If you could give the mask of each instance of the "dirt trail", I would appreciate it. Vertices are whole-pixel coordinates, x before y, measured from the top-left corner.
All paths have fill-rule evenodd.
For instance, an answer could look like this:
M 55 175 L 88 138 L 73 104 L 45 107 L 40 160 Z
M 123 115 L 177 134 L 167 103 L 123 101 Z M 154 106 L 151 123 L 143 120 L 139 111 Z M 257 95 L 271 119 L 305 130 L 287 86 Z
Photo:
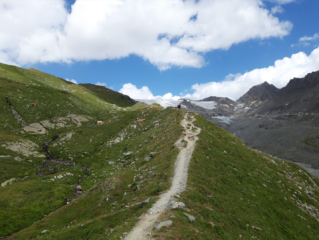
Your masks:
M 190 113 L 186 113 L 184 118 L 181 122 L 181 125 L 184 129 L 184 133 L 183 137 L 178 140 L 175 144 L 180 150 L 175 163 L 175 168 L 174 175 L 171 188 L 166 192 L 160 196 L 160 198 L 152 207 L 147 213 L 140 218 L 140 220 L 132 230 L 126 237 L 125 240 L 134 240 L 151 239 L 151 233 L 154 226 L 160 215 L 166 210 L 168 205 L 170 201 L 172 201 L 174 196 L 180 193 L 185 190 L 187 181 L 188 167 L 190 159 L 191 159 L 195 144 L 198 139 L 197 135 L 199 134 L 201 129 L 194 126 L 193 122 L 196 118 Z M 185 141 L 187 142 L 187 146 L 185 148 Z

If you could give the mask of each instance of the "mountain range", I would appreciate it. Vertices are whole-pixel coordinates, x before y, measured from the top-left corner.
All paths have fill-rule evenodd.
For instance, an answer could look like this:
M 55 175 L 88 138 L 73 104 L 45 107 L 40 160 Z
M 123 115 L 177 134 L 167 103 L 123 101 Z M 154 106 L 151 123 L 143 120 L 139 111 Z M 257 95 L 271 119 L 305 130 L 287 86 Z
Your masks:
M 206 98 L 200 101 L 211 102 L 216 107 L 213 109 L 206 109 L 195 104 L 193 101 L 185 100 L 181 103 L 186 108 L 201 114 L 202 116 L 227 130 L 242 140 L 249 146 L 255 149 L 268 153 L 277 157 L 305 164 L 304 166 L 312 166 L 313 169 L 309 168 L 315 176 L 319 176 L 319 171 L 314 169 L 319 169 L 319 75 L 319 71 L 307 74 L 304 78 L 293 78 L 284 88 L 280 89 L 266 82 L 253 87 L 235 102 L 227 98 L 213 97 Z

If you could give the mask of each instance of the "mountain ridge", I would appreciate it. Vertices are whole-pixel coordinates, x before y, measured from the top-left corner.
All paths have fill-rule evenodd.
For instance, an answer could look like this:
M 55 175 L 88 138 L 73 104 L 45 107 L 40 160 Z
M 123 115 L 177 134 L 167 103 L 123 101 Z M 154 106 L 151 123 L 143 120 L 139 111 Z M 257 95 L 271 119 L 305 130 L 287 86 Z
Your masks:
M 189 109 L 201 114 L 202 116 L 234 134 L 242 140 L 249 146 L 281 158 L 312 165 L 315 169 L 319 169 L 317 139 L 319 135 L 319 71 L 307 74 L 304 78 L 295 78 L 289 81 L 287 85 L 281 89 L 278 89 L 266 82 L 253 87 L 245 94 L 235 102 L 228 106 L 217 103 L 215 109 L 210 110 L 194 106 L 190 103 L 182 103 Z M 220 99 L 217 97 L 211 97 L 205 99 Z M 228 118 L 229 120 L 223 122 L 223 118 Z M 319 176 L 319 171 L 316 171 L 316 176 Z

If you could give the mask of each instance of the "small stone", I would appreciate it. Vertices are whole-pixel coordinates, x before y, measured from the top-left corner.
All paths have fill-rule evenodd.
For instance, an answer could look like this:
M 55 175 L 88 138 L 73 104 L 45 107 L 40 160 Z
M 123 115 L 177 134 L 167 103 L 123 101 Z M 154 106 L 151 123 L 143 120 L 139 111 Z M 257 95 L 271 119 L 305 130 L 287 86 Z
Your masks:
M 141 209 L 142 208 L 148 203 L 149 203 L 150 199 L 151 198 L 149 198 L 144 201 L 139 205 Z
M 152 158 L 149 156 L 148 156 L 144 158 L 144 161 L 147 162 Z
M 134 153 L 131 151 L 128 152 L 123 154 L 125 156 L 129 156 Z
M 109 164 L 112 165 L 114 164 L 114 161 L 109 161 Z
M 155 156 L 157 153 L 158 152 L 152 152 L 148 155 L 151 157 Z
M 188 217 L 191 222 L 195 222 L 195 220 L 196 220 L 194 216 L 190 215 L 191 214 L 184 213 L 184 215 Z
M 157 225 L 156 225 L 155 229 L 158 230 L 162 227 L 165 227 L 163 226 L 168 227 L 170 226 L 174 223 L 170 220 L 168 220 L 163 222 L 162 222 Z
M 11 179 L 6 181 L 1 184 L 1 187 L 5 187 L 7 185 L 11 185 L 13 181 L 17 180 L 14 178 Z
M 49 232 L 49 230 L 44 230 L 40 233 L 45 233 Z

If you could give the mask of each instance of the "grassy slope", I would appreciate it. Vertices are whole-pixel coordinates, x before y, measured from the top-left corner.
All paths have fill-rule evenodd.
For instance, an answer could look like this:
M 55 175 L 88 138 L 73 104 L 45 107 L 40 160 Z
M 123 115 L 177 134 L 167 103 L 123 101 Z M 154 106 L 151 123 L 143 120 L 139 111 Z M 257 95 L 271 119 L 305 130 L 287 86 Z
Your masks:
M 131 99 L 127 96 L 120 93 L 107 88 L 103 86 L 100 86 L 92 84 L 78 84 L 81 86 L 88 89 L 93 92 L 99 97 L 109 103 L 114 104 L 121 107 L 127 107 L 131 106 L 135 104 L 135 101 Z
M 39 235 L 49 239 L 97 239 L 101 237 L 107 237 L 107 239 L 118 239 L 125 232 L 134 226 L 140 214 L 146 211 L 156 199 L 158 193 L 170 187 L 170 178 L 173 173 L 173 164 L 178 153 L 177 149 L 172 147 L 181 134 L 181 129 L 179 125 L 184 113 L 173 109 L 158 111 L 154 109 L 146 110 L 149 115 L 146 122 L 139 125 L 134 129 L 129 126 L 121 131 L 131 133 L 123 142 L 109 147 L 102 145 L 94 156 L 77 160 L 84 164 L 91 163 L 92 170 L 83 185 L 86 191 L 81 197 L 48 216 L 16 234 L 12 239 L 32 239 Z M 139 208 L 139 203 L 147 198 L 151 196 L 151 203 L 144 208 Z M 148 162 L 144 162 L 144 158 L 151 152 L 155 152 L 159 153 Z M 128 151 L 133 151 L 132 155 L 126 157 L 122 154 Z M 118 163 L 116 159 L 127 159 L 125 164 Z M 160 125 L 156 128 L 152 123 L 160 119 Z M 111 126 L 105 123 L 104 128 L 98 131 L 103 132 Z M 143 179 L 133 179 L 136 174 L 142 175 Z M 46 234 L 41 234 L 42 230 L 50 230 Z M 109 161 L 115 161 L 113 165 L 109 165 Z M 141 116 L 138 112 L 135 116 Z
M 196 125 L 202 129 L 190 164 L 187 190 L 182 195 L 180 200 L 186 204 L 187 210 L 170 211 L 163 219 L 167 218 L 172 214 L 176 215 L 173 226 L 153 233 L 159 239 L 273 239 L 318 239 L 319 233 L 319 223 L 306 210 L 302 211 L 295 202 L 299 201 L 312 205 L 319 209 L 319 190 L 314 191 L 314 199 L 311 199 L 304 191 L 306 187 L 302 184 L 313 186 L 309 180 L 309 174 L 293 163 L 278 160 L 249 148 L 229 133 L 197 115 Z M 190 223 L 183 213 L 187 212 L 196 217 L 196 222 Z M 286 178 L 286 172 L 291 174 L 293 180 Z M 319 183 L 318 178 L 312 177 L 315 182 Z M 262 229 L 258 230 L 252 226 Z
M 29 226 L 35 221 L 42 218 L 45 214 L 62 206 L 65 199 L 74 193 L 71 185 L 76 184 L 78 180 L 84 176 L 84 170 L 79 168 L 61 167 L 51 164 L 55 172 L 51 175 L 41 177 L 34 175 L 38 172 L 35 167 L 43 163 L 46 159 L 30 156 L 25 156 L 4 148 L 2 144 L 6 142 L 30 140 L 39 145 L 36 151 L 43 153 L 40 146 L 57 134 L 61 136 L 70 132 L 75 132 L 74 138 L 63 147 L 53 147 L 49 149 L 57 157 L 67 161 L 71 156 L 75 163 L 81 163 L 88 167 L 94 167 L 98 161 L 96 156 L 101 149 L 101 143 L 105 142 L 127 126 L 139 113 L 140 109 L 147 105 L 137 104 L 131 107 L 124 109 L 115 106 L 105 101 L 87 89 L 80 86 L 68 83 L 51 75 L 43 73 L 34 69 L 29 70 L 7 65 L 0 64 L 0 99 L 2 103 L 0 111 L 0 165 L 0 184 L 12 178 L 16 179 L 12 185 L 0 188 L 0 236 L 7 235 Z M 70 114 L 77 114 L 90 117 L 91 121 L 84 123 L 80 128 L 70 122 L 71 127 L 49 130 L 45 135 L 32 135 L 21 132 L 22 126 L 14 117 L 9 106 L 5 101 L 6 96 L 10 96 L 10 101 L 23 119 L 31 123 L 47 120 L 57 117 L 64 117 Z M 95 185 L 89 178 L 82 183 L 83 189 L 88 189 Z M 68 176 L 54 182 L 50 181 L 54 176 L 70 173 L 74 176 Z M 111 123 L 96 127 L 96 120 L 106 121 L 112 119 Z M 33 102 L 37 102 L 37 107 L 31 109 L 30 105 Z M 20 157 L 22 161 L 15 161 L 12 157 Z M 91 142 L 86 139 L 90 138 Z

